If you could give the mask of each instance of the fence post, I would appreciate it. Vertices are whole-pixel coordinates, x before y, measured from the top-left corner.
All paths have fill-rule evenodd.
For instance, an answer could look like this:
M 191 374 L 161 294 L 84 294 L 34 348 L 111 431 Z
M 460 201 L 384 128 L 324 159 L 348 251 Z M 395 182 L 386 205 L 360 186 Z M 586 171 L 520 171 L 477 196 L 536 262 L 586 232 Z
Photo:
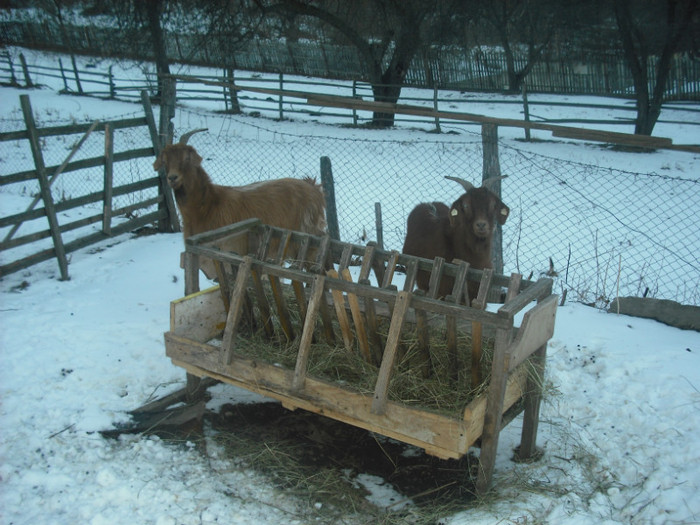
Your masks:
M 501 176 L 498 148 L 498 126 L 490 123 L 482 124 L 483 171 L 482 172 L 482 181 L 493 177 L 497 177 Z M 503 274 L 502 230 L 501 224 L 497 224 L 494 234 L 492 249 L 492 258 L 494 271 L 499 274 Z M 501 199 L 501 181 L 499 180 L 489 184 L 489 189 Z
M 530 120 L 529 109 L 527 94 L 526 82 L 523 80 L 522 87 L 522 93 L 524 113 L 524 119 L 527 124 Z M 531 141 L 531 131 L 529 126 L 524 126 L 525 133 L 525 137 L 526 141 Z
M 7 60 L 11 77 L 10 84 L 13 86 L 18 86 L 18 84 L 17 79 L 15 75 L 14 66 L 11 55 L 7 50 L 4 54 Z
M 353 79 L 352 90 L 352 98 L 355 99 L 357 98 L 357 81 Z M 356 127 L 358 122 L 357 111 L 355 107 L 353 107 L 352 110 L 353 122 L 353 126 L 355 126 Z
M 279 74 L 279 89 L 280 93 L 279 98 L 279 120 L 283 120 L 283 92 L 282 94 L 283 88 L 283 74 L 281 71 Z
M 36 169 L 36 173 L 39 183 L 45 211 L 54 245 L 54 249 L 58 262 L 61 275 L 61 280 L 69 280 L 68 265 L 65 249 L 63 243 L 48 179 L 39 141 L 39 138 L 30 102 L 28 95 L 20 95 L 20 101 L 26 126 L 31 149 Z
M 111 235 L 112 204 L 113 190 L 113 155 L 114 151 L 113 142 L 113 131 L 111 125 L 105 124 L 105 155 L 104 178 L 103 214 L 103 233 L 107 235 Z
M 377 244 L 379 248 L 384 249 L 383 238 L 383 223 L 382 216 L 381 203 L 376 201 L 375 206 L 375 220 L 376 236 Z
M 83 94 L 83 91 L 80 80 L 76 61 L 75 57 L 72 53 L 71 55 L 71 59 L 75 77 L 78 90 L 79 94 Z
M 25 87 L 30 88 L 34 86 L 31 80 L 29 73 L 28 68 L 25 57 L 21 52 L 19 56 L 22 67 L 23 72 L 25 79 Z
M 59 60 L 59 67 L 61 72 L 61 76 L 64 84 L 64 90 L 67 94 L 69 91 L 69 87 L 67 81 L 67 80 L 62 62 L 62 60 L 59 56 L 58 62 Z
M 435 117 L 435 130 L 437 133 L 441 133 L 440 122 L 438 114 L 438 89 L 436 85 L 433 89 L 433 100 L 434 110 L 436 114 Z
M 163 95 L 161 101 L 160 124 L 160 133 L 156 128 L 149 97 L 145 90 L 141 91 L 141 98 L 150 135 L 153 143 L 155 156 L 158 156 L 166 144 L 172 143 L 173 127 L 171 120 L 174 114 L 175 80 L 167 78 L 163 83 Z M 159 204 L 159 210 L 166 208 L 167 219 L 159 219 L 158 224 L 159 232 L 176 232 L 181 231 L 176 207 L 171 189 L 167 183 L 164 168 L 159 173 L 159 193 L 164 196 L 164 201 Z
M 330 158 L 326 156 L 322 156 L 320 160 L 321 180 L 323 190 L 325 195 L 326 203 L 326 212 L 328 231 L 331 238 L 335 240 L 340 240 L 336 206 L 334 188 L 334 183 Z
M 112 66 L 110 65 L 108 69 L 109 85 L 110 95 L 110 99 L 112 99 L 116 98 L 116 87 L 115 85 Z
M 226 71 L 227 79 L 229 86 L 224 90 L 228 89 L 228 96 L 231 103 L 231 107 L 230 112 L 234 114 L 240 114 L 241 112 L 240 104 L 238 98 L 238 91 L 234 87 L 235 83 L 234 68 L 227 68 Z

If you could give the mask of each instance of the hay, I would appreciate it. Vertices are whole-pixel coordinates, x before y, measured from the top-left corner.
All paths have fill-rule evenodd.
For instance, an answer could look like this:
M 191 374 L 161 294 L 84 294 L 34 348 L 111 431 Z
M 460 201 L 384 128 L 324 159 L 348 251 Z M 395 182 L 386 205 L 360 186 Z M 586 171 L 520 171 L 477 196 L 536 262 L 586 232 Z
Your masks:
M 489 380 L 493 341 L 485 338 L 483 342 L 482 371 L 483 382 L 474 389 L 470 383 L 471 338 L 469 333 L 458 333 L 458 351 L 459 369 L 456 379 L 451 369 L 446 342 L 446 332 L 443 318 L 442 325 L 432 323 L 429 331 L 431 371 L 430 377 L 424 377 L 418 350 L 418 337 L 414 326 L 408 323 L 404 325 L 395 366 L 389 385 L 389 400 L 461 419 L 464 408 L 476 397 L 482 394 Z M 364 361 L 356 339 L 350 351 L 343 346 L 339 324 L 333 315 L 333 326 L 337 344 L 327 344 L 322 333 L 320 318 L 317 323 L 314 340 L 310 349 L 307 376 L 335 383 L 364 395 L 373 396 L 379 367 Z M 235 353 L 240 356 L 258 360 L 294 371 L 298 354 L 301 323 L 298 304 L 289 286 L 284 286 L 284 294 L 297 337 L 292 341 L 287 341 L 277 319 L 273 314 L 274 336 L 268 339 L 261 328 L 261 317 L 254 293 L 249 293 L 253 306 L 253 313 L 258 325 L 256 330 L 240 330 L 235 344 Z M 389 319 L 379 318 L 378 331 L 382 343 L 386 342 L 389 326 Z M 274 315 L 273 301 L 266 285 L 266 295 Z

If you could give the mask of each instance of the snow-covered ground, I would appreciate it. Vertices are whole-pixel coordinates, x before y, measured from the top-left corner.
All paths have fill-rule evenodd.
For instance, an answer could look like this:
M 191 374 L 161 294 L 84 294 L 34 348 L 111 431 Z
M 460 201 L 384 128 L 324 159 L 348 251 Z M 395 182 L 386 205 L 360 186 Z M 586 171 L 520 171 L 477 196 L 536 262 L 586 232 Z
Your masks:
M 208 434 L 206 457 L 194 443 L 172 444 L 151 436 L 126 436 L 114 441 L 98 433 L 128 419 L 127 412 L 184 385 L 184 373 L 165 357 L 162 335 L 169 327 L 169 302 L 182 296 L 184 279 L 178 263 L 183 241 L 178 233 L 140 237 L 122 236 L 72 254 L 70 264 L 71 281 L 58 281 L 55 260 L 0 279 L 0 524 L 133 524 L 296 523 L 323 522 L 322 501 L 310 505 L 276 488 L 265 475 L 227 456 Z M 543 460 L 528 465 L 510 462 L 511 450 L 519 442 L 520 418 L 509 425 L 501 435 L 492 496 L 444 519 L 449 524 L 545 523 L 558 524 L 620 523 L 700 523 L 700 346 L 700 333 L 672 328 L 653 321 L 610 314 L 570 301 L 557 312 L 556 330 L 548 348 L 547 393 L 542 409 L 538 444 L 546 451 Z M 526 145 L 530 149 L 623 169 L 635 161 L 641 172 L 663 165 L 672 173 L 697 173 L 697 156 L 673 157 L 663 152 L 636 160 L 634 154 L 604 151 L 586 144 L 546 142 Z M 136 105 L 57 95 L 45 89 L 29 91 L 36 112 L 51 110 L 56 117 L 103 118 L 140 111 Z M 298 122 L 278 124 L 296 127 L 312 136 L 333 133 L 359 140 L 362 132 Z M 240 389 L 217 385 L 210 406 L 256 399 Z M 0 192 L 1 215 L 31 199 Z M 1 88 L 2 107 L 16 111 L 18 90 Z M 678 127 L 666 134 L 679 143 L 698 142 Z M 416 130 L 393 130 L 396 137 Z M 362 521 L 359 516 L 347 516 L 347 522 Z

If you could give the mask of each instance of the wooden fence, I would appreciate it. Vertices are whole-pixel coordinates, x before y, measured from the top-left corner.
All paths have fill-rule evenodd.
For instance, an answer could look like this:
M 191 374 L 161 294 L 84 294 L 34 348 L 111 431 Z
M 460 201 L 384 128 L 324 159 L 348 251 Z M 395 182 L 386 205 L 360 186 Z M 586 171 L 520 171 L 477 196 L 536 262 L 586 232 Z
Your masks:
M 234 38 L 207 38 L 200 34 L 171 32 L 165 42 L 166 54 L 175 62 L 232 68 L 242 70 L 339 79 L 367 79 L 366 70 L 355 47 L 318 42 L 291 42 L 255 39 L 241 44 Z M 126 37 L 118 28 L 65 25 L 62 29 L 54 20 L 26 21 L 0 21 L 0 32 L 7 44 L 79 53 L 123 57 L 153 60 L 153 50 L 145 32 L 135 32 Z M 412 62 L 406 75 L 406 85 L 417 87 L 485 91 L 501 91 L 509 89 L 505 56 L 503 52 L 438 46 L 425 48 Z M 608 96 L 630 96 L 634 83 L 622 53 L 581 53 L 576 56 L 547 56 L 535 65 L 527 80 L 531 92 L 603 95 Z M 687 53 L 674 56 L 667 93 L 669 99 L 697 99 L 700 95 L 700 63 Z M 525 56 L 515 56 L 516 67 L 524 67 Z M 650 78 L 654 78 L 655 63 L 652 59 L 648 65 Z
M 113 236 L 157 223 L 159 231 L 178 231 L 179 224 L 172 194 L 165 183 L 164 173 L 115 186 L 113 176 L 115 166 L 135 159 L 148 158 L 150 162 L 162 147 L 147 94 L 141 93 L 144 117 L 103 122 L 39 128 L 36 124 L 28 95 L 21 95 L 20 99 L 26 130 L 0 133 L 0 142 L 16 141 L 28 141 L 34 165 L 33 169 L 0 176 L 0 188 L 22 185 L 39 186 L 38 194 L 25 211 L 0 217 L 0 228 L 7 228 L 0 243 L 0 250 L 3 254 L 3 262 L 0 266 L 0 277 L 56 257 L 62 280 L 69 279 L 67 254 Z M 50 187 L 60 178 L 65 178 L 67 173 L 77 171 L 83 173 L 85 179 L 94 176 L 95 169 L 101 170 L 104 183 L 100 184 L 101 190 L 85 192 L 57 202 Z M 56 166 L 46 166 L 41 142 L 49 137 L 68 136 L 83 134 L 62 163 Z M 151 141 L 150 146 L 115 152 L 115 131 L 146 129 Z M 104 133 L 104 154 L 73 161 L 73 158 L 92 133 Z M 35 221 L 44 217 L 48 220 L 48 228 L 36 231 Z M 25 235 L 14 236 L 26 222 L 34 224 Z M 122 196 L 129 196 L 129 203 L 115 207 L 114 203 Z M 11 251 L 23 246 L 18 257 L 8 261 Z M 74 211 L 76 215 L 88 215 L 76 220 L 70 220 L 68 211 Z M 38 242 L 51 237 L 51 248 L 42 248 L 44 243 Z M 93 213 L 89 206 L 98 207 L 101 202 L 101 211 Z M 102 223 L 100 228 L 88 227 L 96 223 Z M 69 231 L 71 240 L 67 242 L 64 237 Z M 36 208 L 40 201 L 44 207 Z M 143 213 L 137 216 L 137 209 Z
M 348 124 L 359 125 L 371 121 L 371 114 L 349 107 L 332 107 L 309 103 L 307 95 L 315 93 L 320 95 L 329 94 L 366 101 L 373 100 L 371 85 L 360 81 L 327 81 L 316 79 L 302 79 L 281 73 L 267 76 L 235 74 L 233 69 L 225 68 L 221 75 L 199 76 L 178 76 L 177 101 L 199 103 L 204 102 L 216 104 L 224 111 L 234 113 L 244 111 L 249 114 L 273 114 L 281 120 L 295 114 L 310 116 L 320 119 L 340 119 Z M 0 83 L 28 86 L 36 85 L 39 78 L 58 79 L 62 92 L 125 100 L 139 100 L 141 91 L 156 95 L 158 83 L 155 73 L 146 73 L 141 79 L 121 78 L 114 74 L 111 67 L 105 71 L 79 69 L 75 63 L 68 64 L 59 59 L 55 67 L 28 64 L 23 55 L 19 54 L 19 63 L 14 62 L 8 52 L 0 63 Z M 637 109 L 626 99 L 620 98 L 618 103 L 588 103 L 529 99 L 524 89 L 520 96 L 485 100 L 466 95 L 469 105 L 511 105 L 521 107 L 523 119 L 546 124 L 578 124 L 633 127 Z M 397 114 L 396 122 L 431 122 L 440 131 L 440 115 L 456 101 L 450 93 L 433 88 L 432 90 L 405 90 L 400 102 L 427 107 L 439 116 L 405 115 Z M 537 114 L 537 109 L 553 106 L 570 108 L 576 113 L 589 109 L 595 111 L 606 110 L 617 113 L 617 118 L 600 119 L 573 117 L 553 120 Z M 699 117 L 693 120 L 661 119 L 659 123 L 700 125 L 700 108 L 693 105 L 668 102 L 663 106 L 666 114 L 676 111 L 697 113 Z

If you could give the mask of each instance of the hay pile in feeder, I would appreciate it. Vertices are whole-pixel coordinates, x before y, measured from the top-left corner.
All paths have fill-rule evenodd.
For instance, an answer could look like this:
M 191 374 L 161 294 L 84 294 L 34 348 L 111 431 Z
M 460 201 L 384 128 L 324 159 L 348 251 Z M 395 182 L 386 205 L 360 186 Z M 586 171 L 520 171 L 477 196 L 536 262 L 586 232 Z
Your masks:
M 431 374 L 425 378 L 418 357 L 418 339 L 414 325 L 406 322 L 403 329 L 398 353 L 389 386 L 389 400 L 461 419 L 467 404 L 482 393 L 489 380 L 493 345 L 493 340 L 484 337 L 481 372 L 484 379 L 480 385 L 472 386 L 470 381 L 471 347 L 471 335 L 460 331 L 458 335 L 458 347 L 459 370 L 456 377 L 450 366 L 443 318 L 442 326 L 430 325 L 430 348 Z M 338 323 L 334 318 L 333 326 L 337 342 L 332 345 L 327 343 L 321 332 L 319 319 L 317 323 L 315 337 L 310 349 L 307 373 L 309 377 L 329 381 L 364 395 L 373 396 L 379 368 L 362 357 L 356 341 L 349 351 L 343 344 Z M 235 345 L 234 354 L 260 361 L 294 371 L 299 349 L 299 332 L 294 340 L 288 342 L 276 319 L 273 315 L 275 335 L 269 339 L 259 325 L 255 331 L 247 330 L 239 331 Z M 289 286 L 284 286 L 285 297 L 294 326 L 301 327 L 298 304 Z M 380 339 L 385 344 L 390 324 L 388 319 L 380 318 L 378 322 Z M 255 294 L 250 293 L 254 305 L 254 317 L 260 321 L 260 313 L 255 300 Z

